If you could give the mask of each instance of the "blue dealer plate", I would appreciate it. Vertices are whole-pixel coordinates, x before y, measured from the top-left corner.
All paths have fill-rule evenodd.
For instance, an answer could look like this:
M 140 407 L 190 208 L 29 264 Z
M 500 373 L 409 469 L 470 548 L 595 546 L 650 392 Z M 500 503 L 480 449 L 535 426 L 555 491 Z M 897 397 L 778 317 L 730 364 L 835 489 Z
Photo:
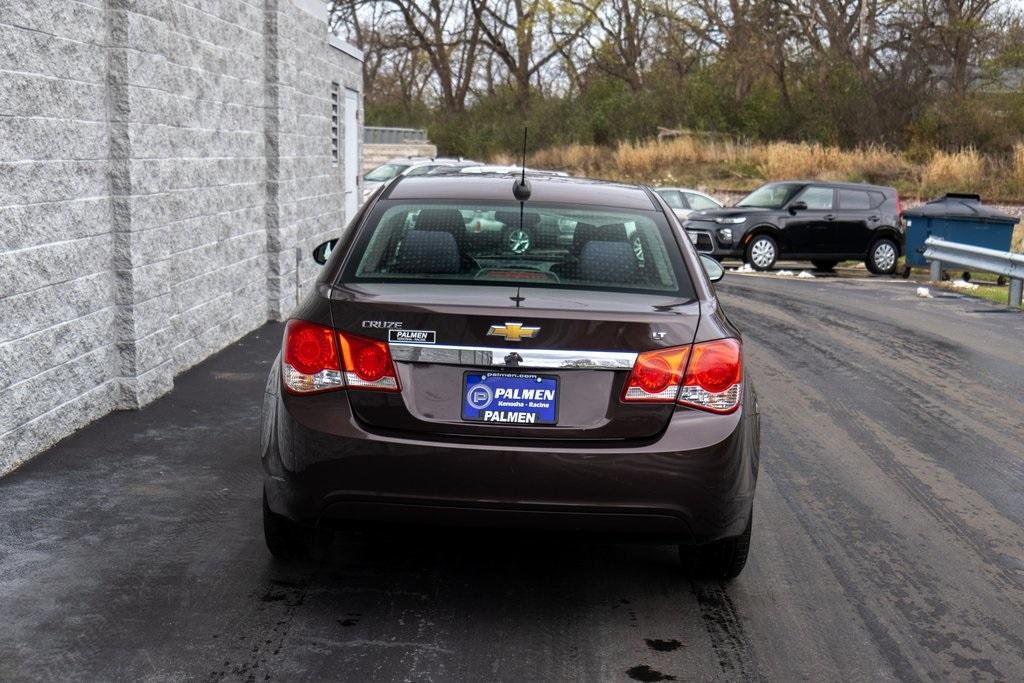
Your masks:
M 549 425 L 557 423 L 557 408 L 558 378 L 552 376 L 506 373 L 467 372 L 464 376 L 464 386 L 462 406 L 462 416 L 464 420 L 506 425 Z

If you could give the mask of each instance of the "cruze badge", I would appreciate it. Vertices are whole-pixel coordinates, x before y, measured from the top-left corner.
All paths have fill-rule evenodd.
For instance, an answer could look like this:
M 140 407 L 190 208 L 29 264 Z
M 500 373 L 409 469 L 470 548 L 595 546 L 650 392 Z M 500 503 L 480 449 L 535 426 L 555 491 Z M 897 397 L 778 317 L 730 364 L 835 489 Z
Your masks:
M 535 337 L 539 332 L 541 328 L 526 326 L 519 322 L 507 322 L 503 325 L 491 325 L 487 333 L 490 336 L 498 336 L 502 337 L 507 341 L 513 342 Z

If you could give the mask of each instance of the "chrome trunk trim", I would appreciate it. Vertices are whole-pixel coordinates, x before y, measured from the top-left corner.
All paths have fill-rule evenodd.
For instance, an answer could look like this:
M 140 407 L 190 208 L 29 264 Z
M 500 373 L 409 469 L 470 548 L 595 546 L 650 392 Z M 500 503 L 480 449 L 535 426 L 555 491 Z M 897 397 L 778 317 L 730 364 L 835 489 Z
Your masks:
M 487 366 L 513 368 L 630 370 L 633 366 L 638 355 L 632 352 L 578 351 L 533 349 L 476 347 L 393 342 L 389 344 L 391 356 L 395 361 L 470 366 Z

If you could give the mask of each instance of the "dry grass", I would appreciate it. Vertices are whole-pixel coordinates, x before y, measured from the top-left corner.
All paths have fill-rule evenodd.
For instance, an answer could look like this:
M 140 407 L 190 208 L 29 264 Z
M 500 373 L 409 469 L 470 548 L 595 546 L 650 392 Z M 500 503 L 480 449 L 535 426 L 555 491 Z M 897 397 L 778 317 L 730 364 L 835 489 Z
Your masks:
M 1024 202 L 1024 142 L 1018 144 L 1010 158 L 996 159 L 984 156 L 969 148 L 954 152 L 937 151 L 926 163 L 915 163 L 898 151 L 882 146 L 871 146 L 849 150 L 808 143 L 749 143 L 682 136 L 661 142 L 654 140 L 619 143 L 613 147 L 574 144 L 541 150 L 531 156 L 529 163 L 535 167 L 565 169 L 575 174 L 657 184 L 685 184 L 725 190 L 748 190 L 768 180 L 807 178 L 814 179 L 863 181 L 894 185 L 905 195 L 928 198 L 950 191 L 980 192 L 988 202 Z
M 952 191 L 967 192 L 982 185 L 985 169 L 985 159 L 973 149 L 968 148 L 952 153 L 937 151 L 923 168 L 921 174 L 921 194 L 925 196 L 938 193 Z
M 1019 185 L 1024 187 L 1024 141 L 1015 145 L 1012 160 L 1012 176 Z

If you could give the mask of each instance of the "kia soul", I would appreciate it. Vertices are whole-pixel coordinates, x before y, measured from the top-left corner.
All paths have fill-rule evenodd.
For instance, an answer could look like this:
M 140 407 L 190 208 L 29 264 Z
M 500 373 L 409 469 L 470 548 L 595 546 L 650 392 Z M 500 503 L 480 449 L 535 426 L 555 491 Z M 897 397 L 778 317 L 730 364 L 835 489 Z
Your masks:
M 581 179 L 484 175 L 398 178 L 373 196 L 338 239 L 319 246 L 313 256 L 325 265 L 314 289 L 286 323 L 281 351 L 269 374 L 261 417 L 265 539 L 273 556 L 292 559 L 309 551 L 313 527 L 425 524 L 595 534 L 675 544 L 691 573 L 731 579 L 744 567 L 750 542 L 759 447 L 758 401 L 745 369 L 741 337 L 718 302 L 712 282 L 723 275 L 718 263 L 695 252 L 668 206 L 650 189 Z M 570 239 L 521 253 L 482 237 L 471 225 L 480 212 L 515 213 L 526 224 L 554 221 Z

